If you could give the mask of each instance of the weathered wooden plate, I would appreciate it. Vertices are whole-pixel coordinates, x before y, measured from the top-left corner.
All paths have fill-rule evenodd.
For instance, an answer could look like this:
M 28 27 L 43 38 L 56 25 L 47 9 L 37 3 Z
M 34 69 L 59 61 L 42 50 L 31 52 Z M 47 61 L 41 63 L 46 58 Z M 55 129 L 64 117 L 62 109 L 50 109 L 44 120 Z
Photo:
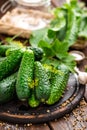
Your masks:
M 16 99 L 15 100 L 5 104 L 1 105 L 0 106 L 0 120 L 13 123 L 20 123 L 24 124 L 25 123 L 41 123 L 50 121 L 63 116 L 66 114 L 70 113 L 77 105 L 80 101 L 83 96 L 84 92 L 85 86 L 78 83 L 78 81 L 77 81 L 75 76 L 71 74 L 69 79 L 68 81 L 67 88 L 63 96 L 64 97 L 60 99 L 60 101 L 53 105 L 49 106 L 41 104 L 39 107 L 35 108 L 30 108 L 26 102 L 21 102 Z

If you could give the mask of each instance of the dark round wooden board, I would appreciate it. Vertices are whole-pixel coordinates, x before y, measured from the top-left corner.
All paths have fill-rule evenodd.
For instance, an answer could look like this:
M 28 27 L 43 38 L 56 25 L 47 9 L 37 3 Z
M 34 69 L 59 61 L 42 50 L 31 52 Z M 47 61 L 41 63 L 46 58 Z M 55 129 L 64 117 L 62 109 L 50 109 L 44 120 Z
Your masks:
M 63 96 L 56 104 L 49 106 L 45 104 L 41 104 L 39 107 L 35 108 L 30 108 L 26 102 L 20 102 L 19 100 L 15 99 L 15 100 L 2 105 L 0 105 L 0 120 L 13 123 L 19 123 L 23 124 L 30 123 L 42 123 L 47 122 L 53 120 L 57 118 L 57 119 L 65 115 L 66 114 L 70 113 L 79 103 L 81 99 L 83 96 L 85 88 L 85 85 L 83 85 L 79 84 L 75 76 L 71 74 L 69 79 L 68 81 L 67 88 Z

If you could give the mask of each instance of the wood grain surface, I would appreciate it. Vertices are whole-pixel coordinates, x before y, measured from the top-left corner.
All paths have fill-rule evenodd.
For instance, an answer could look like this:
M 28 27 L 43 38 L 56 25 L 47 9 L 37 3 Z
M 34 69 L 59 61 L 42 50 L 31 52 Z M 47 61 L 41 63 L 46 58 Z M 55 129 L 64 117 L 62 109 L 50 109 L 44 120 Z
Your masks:
M 50 122 L 51 128 L 55 130 L 87 130 L 87 114 L 86 116 L 87 110 L 87 105 L 84 100 L 84 99 L 80 102 L 80 106 L 79 106 L 75 109 L 73 111 L 70 115 L 66 115 L 65 117 L 53 122 Z

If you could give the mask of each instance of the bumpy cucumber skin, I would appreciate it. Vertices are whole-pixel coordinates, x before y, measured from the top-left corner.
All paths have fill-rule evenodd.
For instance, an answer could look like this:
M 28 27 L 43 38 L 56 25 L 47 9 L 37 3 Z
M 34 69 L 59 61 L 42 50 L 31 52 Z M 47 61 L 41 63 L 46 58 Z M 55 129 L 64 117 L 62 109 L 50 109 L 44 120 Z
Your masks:
M 43 55 L 43 50 L 41 48 L 35 47 L 29 46 L 31 47 L 27 47 L 27 49 L 31 49 L 34 53 L 35 57 L 35 61 L 36 60 L 38 61 L 42 59 Z
M 38 107 L 40 103 L 40 101 L 36 98 L 35 93 L 33 88 L 31 96 L 28 101 L 29 106 L 33 108 Z
M 0 45 L 0 54 L 1 56 L 5 56 L 5 52 L 10 48 L 13 46 L 7 45 Z
M 16 89 L 17 95 L 20 101 L 21 99 L 23 101 L 28 99 L 30 95 L 30 90 L 33 86 L 33 77 L 34 63 L 34 56 L 33 51 L 29 50 L 26 50 L 24 53 L 21 63 L 18 73 L 17 81 L 16 85 Z
M 23 53 L 24 52 L 20 49 L 16 50 L 14 50 L 12 54 L 6 57 L 5 60 L 4 59 L 1 63 L 0 61 L 0 80 L 1 80 L 6 77 L 13 73 L 15 70 L 15 69 L 20 63 Z
M 43 66 L 48 76 L 48 77 L 50 81 L 52 70 L 53 72 L 53 67 L 52 66 L 47 64 L 43 64 Z
M 2 56 L 6 56 L 6 51 L 9 49 L 14 49 L 14 48 L 18 49 L 19 47 L 19 49 L 24 47 L 22 43 L 19 41 L 11 41 L 11 38 L 9 38 L 8 37 L 7 42 L 9 42 L 9 44 L 1 45 L 0 46 L 0 55 Z
M 69 69 L 68 71 L 67 67 L 61 65 L 58 70 L 59 70 L 61 71 L 57 73 L 53 73 L 52 75 L 51 84 L 51 93 L 48 100 L 45 102 L 49 105 L 51 105 L 57 102 L 61 97 L 64 92 L 64 91 L 66 87 L 69 76 Z
M 50 88 L 50 83 L 48 75 L 45 70 L 43 66 L 40 62 L 36 61 L 38 62 L 35 62 L 35 92 L 37 99 L 41 102 L 45 102 L 45 99 L 46 101 L 49 97 L 51 89 Z
M 24 48 L 12 47 L 14 48 L 9 48 L 5 53 L 6 57 L 13 53 L 14 51 L 20 49 L 24 52 L 25 50 L 25 48 Z
M 14 90 L 16 90 L 15 87 L 17 75 L 17 73 L 15 73 L 10 76 L 6 78 L 1 81 L 0 82 L 0 104 L 5 103 L 13 99 L 16 91 Z

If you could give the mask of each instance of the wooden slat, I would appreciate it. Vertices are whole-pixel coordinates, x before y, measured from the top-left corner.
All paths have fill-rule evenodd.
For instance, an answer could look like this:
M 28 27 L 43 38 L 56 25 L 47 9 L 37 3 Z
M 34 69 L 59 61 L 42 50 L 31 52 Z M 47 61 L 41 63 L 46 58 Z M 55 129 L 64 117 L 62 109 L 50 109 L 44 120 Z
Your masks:
M 64 118 L 62 119 L 62 118 L 53 122 L 49 122 L 51 123 L 49 124 L 52 129 L 53 130 L 70 130 L 66 120 Z
M 32 125 L 28 127 L 26 127 L 26 130 L 50 130 L 50 129 L 47 124 L 41 124 L 43 125 L 39 124 L 37 125 Z
M 23 125 L 19 126 L 18 124 L 10 124 L 2 122 L 0 122 L 0 130 L 26 130 Z
M 46 124 L 40 124 L 36 125 L 28 124 L 20 125 L 16 124 L 12 124 L 4 123 L 0 122 L 0 130 L 50 130 L 49 126 Z
M 80 107 L 79 105 L 70 115 L 66 115 L 65 117 L 60 119 L 56 121 L 50 122 L 50 127 L 54 130 L 87 130 L 87 103 L 86 102 L 82 100 L 80 103 Z

